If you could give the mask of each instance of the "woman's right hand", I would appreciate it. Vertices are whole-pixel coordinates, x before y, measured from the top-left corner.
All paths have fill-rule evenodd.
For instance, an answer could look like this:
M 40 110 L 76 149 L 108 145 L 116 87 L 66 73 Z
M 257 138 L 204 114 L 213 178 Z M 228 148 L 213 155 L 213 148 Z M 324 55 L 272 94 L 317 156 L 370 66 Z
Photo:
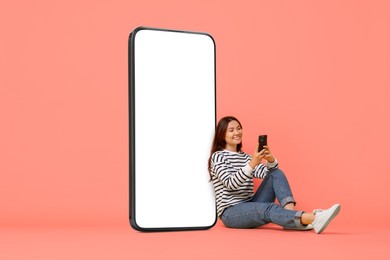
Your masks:
M 258 145 L 254 153 L 250 162 L 249 161 L 249 166 L 253 169 L 259 164 L 260 164 L 265 157 L 265 153 L 266 149 L 264 149 L 259 152 L 258 151 Z

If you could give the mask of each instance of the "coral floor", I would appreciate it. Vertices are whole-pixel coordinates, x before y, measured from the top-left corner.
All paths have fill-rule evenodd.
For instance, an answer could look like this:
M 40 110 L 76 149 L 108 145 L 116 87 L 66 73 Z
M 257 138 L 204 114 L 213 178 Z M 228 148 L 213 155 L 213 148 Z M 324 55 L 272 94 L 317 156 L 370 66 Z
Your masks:
M 329 226 L 320 236 L 311 231 L 298 232 L 294 231 L 285 231 L 274 225 L 267 225 L 261 228 L 246 230 L 227 229 L 219 221 L 213 228 L 203 231 L 194 231 L 143 233 L 132 230 L 129 225 L 108 226 L 54 227 L 2 227 L 0 234 L 0 259 L 242 259 L 246 258 L 259 259 L 301 259 L 308 258 L 317 259 L 390 259 L 390 228 L 363 228 L 335 226 Z

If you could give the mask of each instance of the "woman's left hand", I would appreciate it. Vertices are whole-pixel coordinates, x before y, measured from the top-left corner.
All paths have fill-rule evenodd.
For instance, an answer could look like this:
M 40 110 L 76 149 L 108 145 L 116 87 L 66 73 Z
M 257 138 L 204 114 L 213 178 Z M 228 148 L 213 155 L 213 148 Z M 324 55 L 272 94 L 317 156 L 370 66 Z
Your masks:
M 264 153 L 265 156 L 264 157 L 269 163 L 273 163 L 275 160 L 275 159 L 272 154 L 269 148 L 269 146 L 265 146 L 263 147 L 264 149 L 262 150 L 265 150 Z

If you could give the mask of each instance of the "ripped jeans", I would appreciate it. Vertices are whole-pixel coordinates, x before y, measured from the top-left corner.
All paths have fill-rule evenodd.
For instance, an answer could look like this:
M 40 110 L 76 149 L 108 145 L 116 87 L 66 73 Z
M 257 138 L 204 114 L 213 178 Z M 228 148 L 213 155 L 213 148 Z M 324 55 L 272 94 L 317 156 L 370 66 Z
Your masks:
M 264 179 L 256 192 L 250 201 L 242 202 L 225 209 L 221 217 L 221 219 L 225 226 L 232 228 L 253 228 L 264 225 L 268 223 L 273 223 L 288 228 L 304 228 L 300 221 L 303 211 L 288 210 L 283 208 L 287 203 L 296 203 L 294 199 L 287 179 L 283 171 L 277 168 L 278 169 L 272 169 Z M 274 203 L 276 198 L 279 202 L 279 204 Z

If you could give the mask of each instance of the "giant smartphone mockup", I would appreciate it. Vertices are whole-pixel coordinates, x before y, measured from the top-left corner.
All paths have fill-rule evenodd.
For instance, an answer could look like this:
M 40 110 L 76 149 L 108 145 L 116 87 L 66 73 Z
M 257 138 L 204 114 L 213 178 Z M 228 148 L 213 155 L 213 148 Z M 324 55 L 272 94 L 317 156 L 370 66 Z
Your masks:
M 129 46 L 129 94 L 130 186 L 130 223 L 133 228 L 140 231 L 162 231 L 208 229 L 216 223 L 216 212 L 215 197 L 212 184 L 209 180 L 207 165 L 216 123 L 215 43 L 210 34 L 193 32 L 140 27 L 130 33 Z

